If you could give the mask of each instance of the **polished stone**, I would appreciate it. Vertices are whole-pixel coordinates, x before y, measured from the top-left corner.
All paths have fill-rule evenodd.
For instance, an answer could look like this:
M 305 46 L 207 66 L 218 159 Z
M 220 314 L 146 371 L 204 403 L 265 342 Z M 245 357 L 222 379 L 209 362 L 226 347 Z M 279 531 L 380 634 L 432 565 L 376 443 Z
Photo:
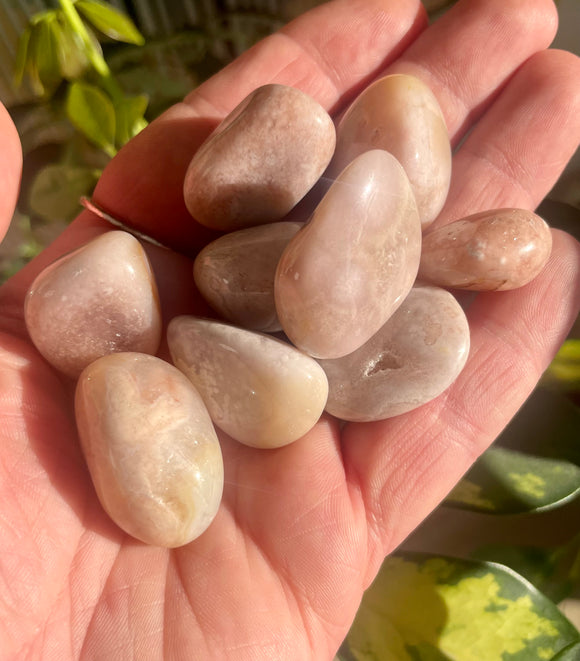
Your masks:
M 329 170 L 330 176 L 337 176 L 356 156 L 370 149 L 385 149 L 394 155 L 403 166 L 408 176 L 416 198 L 423 229 L 433 221 L 443 207 L 449 188 L 451 173 L 451 147 L 446 125 L 437 100 L 427 85 L 413 76 L 401 74 L 392 74 L 379 79 L 364 90 L 351 105 L 338 125 L 336 150 Z
M 351 354 L 339 359 L 319 361 L 329 379 L 329 395 L 326 411 L 344 420 L 365 422 L 389 418 L 412 410 L 432 400 L 446 390 L 458 376 L 466 363 L 470 343 L 468 322 L 461 307 L 449 292 L 435 287 L 414 287 L 403 303 L 389 320 L 367 343 Z
M 276 221 L 286 215 L 317 181 L 327 166 L 333 154 L 336 139 L 334 125 L 328 113 L 312 98 L 298 89 L 276 84 L 259 87 L 228 115 L 193 157 L 185 177 L 184 188 L 185 202 L 192 216 L 200 223 L 212 228 L 229 231 Z
M 546 263 L 551 253 L 552 239 L 550 228 L 538 215 L 528 210 L 508 208 L 481 212 L 451 223 L 427 233 L 424 237 L 419 276 L 422 280 L 446 287 L 481 291 L 490 290 L 509 290 L 525 285 L 538 275 Z
M 233 438 L 247 445 L 259 448 L 275 448 L 292 442 L 306 434 L 318 420 L 326 404 L 328 385 L 323 371 L 315 361 L 288 344 L 272 337 L 218 322 L 187 316 L 173 318 L 168 327 L 167 340 L 174 364 L 185 373 L 200 392 L 214 423 Z
M 194 276 L 196 285 L 205 299 L 223 319 L 248 329 L 270 332 L 282 330 L 276 312 L 274 297 L 274 278 L 277 265 L 283 251 L 290 240 L 301 227 L 301 223 L 279 222 L 236 231 L 225 235 L 207 245 L 198 255 L 194 263 Z
M 118 353 L 103 357 L 85 369 L 78 381 L 75 402 L 76 419 L 82 447 L 99 500 L 114 522 L 132 536 L 148 544 L 166 547 L 177 547 L 188 543 L 205 531 L 217 514 L 223 490 L 223 464 L 220 446 L 208 413 L 199 394 L 188 379 L 172 365 L 152 356 L 135 353 Z
M 157 351 L 161 336 L 161 316 L 156 283 L 146 254 L 138 240 L 128 233 L 120 231 L 112 231 L 101 235 L 82 247 L 56 261 L 39 274 L 28 291 L 25 302 L 25 317 L 27 329 L 34 344 L 47 361 L 59 370 L 72 377 L 78 376 L 84 367 L 99 357 L 113 352 L 134 351 L 153 354 Z
M 332 185 L 308 222 L 289 243 L 280 260 L 275 278 L 275 297 L 278 317 L 286 334 L 298 348 L 317 358 L 336 358 L 350 353 L 366 342 L 385 322 L 401 303 L 414 282 L 419 264 L 421 244 L 421 228 L 415 200 L 406 174 L 396 159 L 384 150 L 372 150 L 357 157 Z

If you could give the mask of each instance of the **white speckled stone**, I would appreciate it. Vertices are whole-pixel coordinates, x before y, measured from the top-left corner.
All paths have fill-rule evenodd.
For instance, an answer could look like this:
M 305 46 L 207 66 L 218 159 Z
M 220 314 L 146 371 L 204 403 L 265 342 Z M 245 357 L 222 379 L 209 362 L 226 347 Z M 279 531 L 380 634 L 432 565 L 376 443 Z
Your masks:
M 414 282 L 419 264 L 421 244 L 421 228 L 416 205 L 409 181 L 402 167 L 392 155 L 382 150 L 373 150 L 358 156 L 339 176 L 315 210 L 311 219 L 289 243 L 280 260 L 275 278 L 275 298 L 280 324 L 292 343 L 308 354 L 320 358 L 336 358 L 350 353 L 366 342 L 386 321 L 401 303 Z
M 82 247 L 56 261 L 39 274 L 28 291 L 25 302 L 25 321 L 31 339 L 42 355 L 55 367 L 71 377 L 76 377 L 89 364 L 101 356 L 114 352 L 133 351 L 153 354 L 157 351 L 161 336 L 161 315 L 156 284 L 146 255 L 138 240 L 126 232 L 114 231 L 104 234 Z
M 306 434 L 318 420 L 326 404 L 328 385 L 323 370 L 315 361 L 287 343 L 271 337 L 218 322 L 186 316 L 173 318 L 169 325 L 167 338 L 174 365 L 184 372 L 200 392 L 214 423 L 235 439 L 247 445 L 260 448 L 274 448 L 288 444 Z
M 413 288 L 403 303 L 385 325 L 367 343 L 351 354 L 340 359 L 319 361 L 329 379 L 329 396 L 326 410 L 341 419 L 351 421 L 369 421 L 385 419 L 407 412 L 424 404 L 438 396 L 452 384 L 463 368 L 468 356 L 470 340 L 468 323 L 462 308 L 451 294 L 443 289 L 419 286 Z
M 220 446 L 208 413 L 199 394 L 187 378 L 173 366 L 153 356 L 135 353 L 117 353 L 100 358 L 84 370 L 78 381 L 75 402 L 77 424 L 83 450 L 99 500 L 114 522 L 132 536 L 148 544 L 166 547 L 176 547 L 189 543 L 207 529 L 217 513 L 223 490 L 223 464 Z

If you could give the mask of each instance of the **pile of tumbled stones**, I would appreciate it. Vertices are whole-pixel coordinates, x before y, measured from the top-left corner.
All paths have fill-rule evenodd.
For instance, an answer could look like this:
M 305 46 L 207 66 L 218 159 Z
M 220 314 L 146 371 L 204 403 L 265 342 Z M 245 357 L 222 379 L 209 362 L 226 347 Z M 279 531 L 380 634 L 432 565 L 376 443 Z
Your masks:
M 295 88 L 270 84 L 255 90 L 219 125 L 193 157 L 184 182 L 184 201 L 196 222 L 225 233 L 200 251 L 193 268 L 198 290 L 223 321 L 184 315 L 168 321 L 167 340 L 173 365 L 157 357 L 163 326 L 154 275 L 139 240 L 126 231 L 110 231 L 52 264 L 37 277 L 26 296 L 25 319 L 33 342 L 49 364 L 77 380 L 75 406 L 79 437 L 94 485 L 103 507 L 122 529 L 146 543 L 174 548 L 192 541 L 212 523 L 222 498 L 224 471 L 216 427 L 241 443 L 260 449 L 278 448 L 305 436 L 325 411 L 343 421 L 375 421 L 403 414 L 439 396 L 456 378 L 467 361 L 470 333 L 465 313 L 449 289 L 502 290 L 523 286 L 541 271 L 551 252 L 551 233 L 545 222 L 534 213 L 518 209 L 491 210 L 428 229 L 444 206 L 451 179 L 451 147 L 443 116 L 432 92 L 419 80 L 407 75 L 387 75 L 362 92 L 336 125 L 317 101 Z M 305 213 L 304 197 L 320 199 Z

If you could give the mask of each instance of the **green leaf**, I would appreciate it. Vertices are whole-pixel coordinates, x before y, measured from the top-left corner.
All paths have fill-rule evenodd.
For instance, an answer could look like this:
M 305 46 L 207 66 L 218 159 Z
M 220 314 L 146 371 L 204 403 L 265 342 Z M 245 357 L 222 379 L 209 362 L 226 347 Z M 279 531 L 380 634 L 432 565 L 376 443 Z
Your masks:
M 148 103 L 148 97 L 145 95 L 138 95 L 125 97 L 115 105 L 116 117 L 116 144 L 121 147 L 141 131 L 147 124 L 144 116 Z
M 78 0 L 75 4 L 76 9 L 96 28 L 101 32 L 112 39 L 123 42 L 138 45 L 143 45 L 145 40 L 143 36 L 129 17 L 111 6 L 95 0 Z
M 523 578 L 501 565 L 419 554 L 405 554 L 388 557 L 374 582 L 365 594 L 354 622 L 338 655 L 345 661 L 546 661 L 573 644 L 580 642 L 580 634 L 552 603 Z
M 40 170 L 32 184 L 29 195 L 29 203 L 32 211 L 46 221 L 71 221 L 80 211 L 79 200 L 81 196 L 90 196 L 98 179 L 99 173 L 89 168 L 59 164 L 51 164 Z
M 549 509 L 558 506 L 580 494 L 580 467 L 570 462 L 538 457 L 499 447 L 492 447 L 484 453 L 446 499 L 445 504 L 463 509 L 501 514 L 511 514 Z
M 63 15 L 59 14 L 56 20 L 52 22 L 51 27 L 53 32 L 61 75 L 68 80 L 73 80 L 80 77 L 87 69 L 89 64 L 82 42 Z
M 29 54 L 29 44 L 31 37 L 31 28 L 29 25 L 19 37 L 14 70 L 14 85 L 17 89 L 22 83 L 25 71 L 27 67 L 27 62 Z
M 116 152 L 115 145 L 116 124 L 115 111 L 112 101 L 97 87 L 84 82 L 76 81 L 71 84 L 67 98 L 66 105 L 67 115 L 72 123 L 77 128 L 90 140 L 112 157 Z
M 549 383 L 553 383 L 561 386 L 568 390 L 575 391 L 580 391 L 580 339 L 570 339 L 565 341 L 546 372 L 543 377 L 543 381 Z
M 56 16 L 55 12 L 47 12 L 42 20 L 39 20 L 34 27 L 34 38 L 30 43 L 30 57 L 34 69 L 41 83 L 45 93 L 51 94 L 62 80 L 57 50 L 57 46 L 52 25 L 56 20 Z
M 551 661 L 580 661 L 580 643 L 575 643 L 567 647 L 552 658 Z

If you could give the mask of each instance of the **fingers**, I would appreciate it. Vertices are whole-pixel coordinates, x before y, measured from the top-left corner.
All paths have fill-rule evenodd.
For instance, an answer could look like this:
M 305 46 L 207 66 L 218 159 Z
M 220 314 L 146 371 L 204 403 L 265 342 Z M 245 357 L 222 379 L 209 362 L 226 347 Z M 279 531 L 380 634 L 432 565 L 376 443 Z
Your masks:
M 452 183 L 445 207 L 436 223 L 440 224 L 481 210 L 508 206 L 534 209 L 553 186 L 580 143 L 580 59 L 567 52 L 548 50 L 532 56 L 517 72 L 500 96 L 466 139 L 454 157 Z
M 22 155 L 20 141 L 15 127 L 6 109 L 0 103 L 0 240 L 4 237 L 13 214 L 18 196 L 22 166 Z
M 486 293 L 478 296 L 467 312 L 471 333 L 471 349 L 467 364 L 457 380 L 445 393 L 431 403 L 396 418 L 366 425 L 352 424 L 345 429 L 343 451 L 351 479 L 360 485 L 361 495 L 369 511 L 368 520 L 374 545 L 372 563 L 376 566 L 383 554 L 390 552 L 434 509 L 476 459 L 498 435 L 528 396 L 564 338 L 577 313 L 580 302 L 580 245 L 566 233 L 554 232 L 553 254 L 545 270 L 530 284 L 518 290 Z
M 183 252 L 195 253 L 213 235 L 193 221 L 185 207 L 183 199 L 183 181 L 188 164 L 197 148 L 219 121 L 257 86 L 275 82 L 299 87 L 329 108 L 392 59 L 423 25 L 421 5 L 416 0 L 409 2 L 399 0 L 389 3 L 379 0 L 337 0 L 303 15 L 280 32 L 264 40 L 191 94 L 185 102 L 172 108 L 126 146 L 105 171 L 94 194 L 95 201 L 115 216 L 123 219 L 138 229 Z

